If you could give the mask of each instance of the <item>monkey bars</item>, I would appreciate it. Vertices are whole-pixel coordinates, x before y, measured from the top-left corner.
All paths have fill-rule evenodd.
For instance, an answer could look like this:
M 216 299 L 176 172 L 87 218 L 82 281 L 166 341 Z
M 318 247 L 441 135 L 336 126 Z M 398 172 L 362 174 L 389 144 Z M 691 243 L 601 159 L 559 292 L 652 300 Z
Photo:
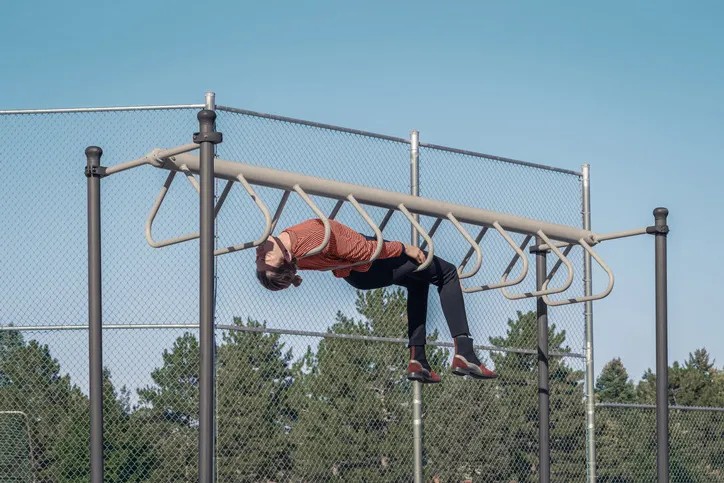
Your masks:
M 280 170 L 219 159 L 214 159 L 214 176 L 227 182 L 214 208 L 213 217 L 217 216 L 234 184 L 240 184 L 262 213 L 265 225 L 257 239 L 214 250 L 214 255 L 218 256 L 258 246 L 272 233 L 291 194 L 295 192 L 323 223 L 325 235 L 320 245 L 309 251 L 304 257 L 320 253 L 329 243 L 331 232 L 329 220 L 334 219 L 344 204 L 349 203 L 373 231 L 378 242 L 377 248 L 369 260 L 335 268 L 344 268 L 372 262 L 381 252 L 384 228 L 393 214 L 399 212 L 417 229 L 424 241 L 420 246 L 427 251 L 425 260 L 416 270 L 423 270 L 431 263 L 435 252 L 433 236 L 442 222 L 449 222 L 471 246 L 457 269 L 461 280 L 472 277 L 478 273 L 483 263 L 482 239 L 491 229 L 501 236 L 512 251 L 512 258 L 499 281 L 471 287 L 462 286 L 465 293 L 499 289 L 509 301 L 541 296 L 547 305 L 557 306 L 596 300 L 606 297 L 613 290 L 614 274 L 592 247 L 601 241 L 647 233 L 645 228 L 606 234 L 597 234 L 581 228 L 547 222 L 463 205 Z M 198 148 L 198 144 L 189 144 L 165 150 L 157 149 L 138 159 L 106 168 L 102 171 L 105 176 L 146 164 L 170 171 L 152 207 L 145 226 L 145 236 L 150 246 L 160 248 L 199 238 L 198 231 L 163 240 L 153 239 L 153 222 L 177 173 L 182 172 L 196 192 L 201 192 L 196 177 L 200 168 L 199 155 L 190 152 Z M 603 269 L 608 276 L 608 284 L 604 290 L 597 294 L 553 300 L 550 296 L 564 292 L 571 286 L 574 278 L 574 268 L 567 256 L 575 245 L 581 246 Z M 528 275 L 529 261 L 525 251 L 534 237 L 543 242 L 529 249 L 553 252 L 557 260 L 540 288 L 526 292 L 512 293 L 507 289 L 523 282 Z M 253 185 L 283 190 L 283 195 L 273 216 L 267 206 L 254 189 Z M 311 197 L 316 196 L 338 200 L 332 211 L 327 217 Z M 388 212 L 380 224 L 375 224 L 363 205 L 387 208 Z M 563 265 L 566 271 L 565 279 L 558 287 L 549 286 L 551 279 Z M 423 215 L 436 218 L 428 231 L 418 223 L 415 215 Z M 482 227 L 479 233 L 474 239 L 461 223 Z M 520 245 L 510 237 L 510 232 L 527 235 Z M 463 271 L 474 253 L 476 261 L 468 272 Z M 520 264 L 518 275 L 510 279 L 511 271 Z

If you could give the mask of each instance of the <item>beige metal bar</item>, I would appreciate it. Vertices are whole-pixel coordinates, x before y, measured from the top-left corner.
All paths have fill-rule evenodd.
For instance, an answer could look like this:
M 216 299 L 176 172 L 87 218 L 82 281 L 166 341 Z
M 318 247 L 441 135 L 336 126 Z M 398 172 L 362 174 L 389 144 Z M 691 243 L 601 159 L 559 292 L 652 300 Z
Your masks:
M 265 227 L 260 237 L 254 241 L 235 245 L 229 247 L 217 249 L 213 252 L 215 256 L 222 255 L 258 246 L 265 242 L 272 232 L 272 218 L 266 205 L 257 194 L 251 186 L 242 175 L 238 175 L 238 181 L 245 189 L 262 213 L 265 220 Z M 220 199 L 218 205 L 224 200 Z
M 453 215 L 450 212 L 447 217 L 455 227 L 468 242 L 470 244 L 476 255 L 476 262 L 473 268 L 468 273 L 463 273 L 462 270 L 458 270 L 458 275 L 459 279 L 469 278 L 478 272 L 482 264 L 482 250 L 478 243 L 473 239 L 465 229 Z
M 423 270 L 429 266 L 432 262 L 434 254 L 434 247 L 433 242 L 427 232 L 417 221 L 404 204 L 400 203 L 397 207 L 417 230 L 420 235 L 425 239 L 429 247 L 427 256 L 423 263 L 414 270 L 416 272 Z
M 537 233 L 550 248 L 553 252 L 567 268 L 568 275 L 564 284 L 560 287 L 549 289 L 543 289 L 517 294 L 511 294 L 507 292 L 505 287 L 501 288 L 501 291 L 506 298 L 510 300 L 516 300 L 533 297 L 538 297 L 562 292 L 569 288 L 573 280 L 573 268 L 572 264 L 562 252 L 555 246 L 547 235 L 543 231 L 539 230 Z
M 352 195 L 348 196 L 348 200 L 372 229 L 375 233 L 377 245 L 375 250 L 369 260 L 358 262 L 351 264 L 333 267 L 325 270 L 335 270 L 343 268 L 347 268 L 370 263 L 377 259 L 383 248 L 384 244 L 383 236 L 381 231 L 361 205 L 356 200 Z
M 300 196 L 322 222 L 324 227 L 324 237 L 320 245 L 311 250 L 301 257 L 298 258 L 305 258 L 320 253 L 328 244 L 331 234 L 331 229 L 329 220 L 322 212 L 305 191 L 301 187 L 298 183 L 291 188 L 300 195 Z
M 156 241 L 153 239 L 152 232 L 153 223 L 163 201 L 174 179 L 176 173 L 175 171 L 171 171 L 160 191 L 148 217 L 145 226 L 145 236 L 149 245 L 154 248 L 159 248 L 176 244 L 199 238 L 199 232 L 195 232 L 180 236 L 160 241 Z
M 451 213 L 461 222 L 481 226 L 491 226 L 496 220 L 509 231 L 525 234 L 541 232 L 547 233 L 553 240 L 576 243 L 582 238 L 589 243 L 595 243 L 593 232 L 579 228 L 545 222 L 504 213 L 494 212 L 444 201 L 421 197 L 326 179 L 291 172 L 217 159 L 215 163 L 215 173 L 218 178 L 233 179 L 239 174 L 243 174 L 250 183 L 285 190 L 293 189 L 295 185 L 304 186 L 305 191 L 311 195 L 317 195 L 339 200 L 343 200 L 352 193 L 361 204 L 395 209 L 402 203 L 411 213 L 438 218 Z M 186 153 L 170 158 L 162 168 L 178 170 L 181 164 L 185 164 L 193 171 L 198 170 L 198 155 Z
M 581 297 L 564 299 L 555 301 L 550 299 L 546 296 L 543 296 L 543 301 L 550 306 L 559 306 L 597 300 L 604 298 L 609 295 L 613 288 L 614 284 L 614 274 L 604 261 L 592 249 L 584 240 L 580 240 L 579 243 L 583 248 L 606 272 L 608 276 L 608 283 L 606 288 L 600 293 Z M 549 281 L 549 278 L 541 287 L 545 289 Z
M 165 150 L 155 149 L 146 155 L 135 160 L 119 164 L 106 168 L 105 173 L 106 176 L 143 165 L 150 164 L 156 167 L 162 167 L 165 158 L 188 152 L 199 148 L 199 145 L 195 144 L 188 144 Z
M 524 240 L 520 247 L 519 247 L 504 229 L 496 222 L 494 227 L 511 247 L 515 253 L 512 259 L 503 274 L 500 282 L 495 284 L 488 284 L 475 287 L 463 287 L 463 292 L 468 293 L 498 289 L 516 285 L 522 282 L 528 274 L 528 259 L 523 250 L 527 245 L 532 237 L 532 235 L 528 235 Z M 522 267 L 520 273 L 515 279 L 507 280 L 507 277 L 519 258 L 522 260 Z

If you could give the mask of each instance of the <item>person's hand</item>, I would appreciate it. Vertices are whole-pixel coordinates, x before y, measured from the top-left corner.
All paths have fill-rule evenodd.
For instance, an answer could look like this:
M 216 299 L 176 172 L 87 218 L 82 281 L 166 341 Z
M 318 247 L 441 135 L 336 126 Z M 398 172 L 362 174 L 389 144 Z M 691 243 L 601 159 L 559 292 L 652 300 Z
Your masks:
M 418 247 L 412 245 L 404 244 L 404 251 L 405 255 L 412 259 L 414 261 L 419 264 L 423 263 L 426 257 L 423 251 Z

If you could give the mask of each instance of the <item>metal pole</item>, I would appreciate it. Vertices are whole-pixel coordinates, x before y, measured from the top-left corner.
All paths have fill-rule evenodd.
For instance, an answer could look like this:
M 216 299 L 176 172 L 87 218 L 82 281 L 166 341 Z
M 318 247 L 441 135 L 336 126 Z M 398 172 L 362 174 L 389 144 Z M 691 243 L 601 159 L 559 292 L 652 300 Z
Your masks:
M 103 380 L 102 337 L 102 304 L 101 265 L 101 224 L 100 179 L 102 175 L 100 164 L 102 149 L 96 146 L 88 146 L 85 151 L 87 162 L 86 170 L 87 184 L 88 249 L 89 343 L 89 387 L 91 428 L 90 441 L 90 466 L 92 483 L 102 483 L 104 478 L 103 443 Z
M 414 463 L 414 483 L 422 483 L 424 478 L 423 469 L 423 432 L 422 409 L 422 383 L 418 381 L 413 381 L 413 441 Z M 414 196 L 419 196 L 419 171 L 418 167 L 419 159 L 419 131 L 412 130 L 410 137 L 410 193 Z M 419 246 L 419 236 L 415 227 L 411 225 L 411 244 L 415 246 Z M 415 219 L 419 221 L 419 215 L 414 215 Z
M 594 368 L 593 323 L 593 301 L 586 301 L 584 305 L 585 329 L 585 357 L 586 371 L 585 376 L 586 400 L 586 431 L 587 471 L 588 483 L 596 483 L 596 460 L 595 437 L 595 402 L 594 389 L 595 379 Z M 583 183 L 582 198 L 583 229 L 591 230 L 590 180 L 590 166 L 586 163 L 582 168 L 582 179 Z M 589 297 L 592 293 L 592 280 L 591 257 L 589 253 L 584 251 L 584 295 Z
M 200 356 L 199 445 L 199 483 L 213 483 L 215 471 L 214 464 L 215 449 L 214 430 L 215 399 L 214 368 L 215 351 L 214 328 L 214 225 L 214 145 L 222 141 L 221 133 L 215 132 L 216 112 L 210 109 L 203 109 L 197 115 L 200 131 L 194 134 L 194 142 L 200 144 L 200 276 Z
M 656 409 L 657 431 L 657 482 L 662 483 L 669 483 L 669 439 L 668 430 L 669 426 L 668 389 L 668 360 L 667 321 L 667 236 L 669 229 L 667 223 L 668 209 L 660 207 L 654 210 L 655 224 L 646 231 L 655 235 L 655 260 L 656 324 Z
M 537 301 L 538 343 L 538 389 L 539 423 L 539 483 L 550 483 L 550 471 L 549 404 L 549 381 L 548 348 L 549 343 L 548 330 L 548 308 L 542 298 L 538 296 Z M 547 275 L 546 251 L 537 251 L 536 258 L 537 289 L 541 290 Z M 536 237 L 536 242 L 539 246 L 543 241 L 540 237 Z

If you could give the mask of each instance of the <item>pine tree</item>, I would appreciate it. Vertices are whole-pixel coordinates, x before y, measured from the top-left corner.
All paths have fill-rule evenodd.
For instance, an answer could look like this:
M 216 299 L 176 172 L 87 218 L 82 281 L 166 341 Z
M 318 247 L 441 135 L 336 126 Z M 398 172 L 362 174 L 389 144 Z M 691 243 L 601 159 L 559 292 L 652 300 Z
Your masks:
M 292 382 L 289 364 L 292 356 L 291 352 L 284 352 L 278 335 L 239 331 L 230 331 L 223 335 L 223 343 L 218 350 L 217 367 L 218 388 L 217 395 L 218 432 L 217 449 L 217 469 L 219 481 L 285 481 L 290 478 L 292 463 L 292 448 L 289 433 L 294 415 L 286 399 Z M 249 319 L 245 325 L 239 318 L 234 318 L 234 324 L 240 327 L 259 328 L 263 326 L 259 323 Z
M 500 376 L 496 381 L 509 430 L 502 435 L 509 452 L 505 459 L 510 464 L 508 479 L 522 481 L 538 481 L 538 416 L 537 355 L 513 352 L 492 352 L 491 357 Z M 552 481 L 580 481 L 585 479 L 585 437 L 582 381 L 584 372 L 570 368 L 563 358 L 549 356 L 551 475 Z M 530 347 L 530 342 L 536 340 L 537 320 L 535 312 L 522 313 L 518 311 L 516 320 L 509 319 L 506 337 L 490 337 L 491 344 L 501 347 Z M 557 332 L 555 324 L 549 324 L 549 351 L 567 352 L 571 349 L 565 345 L 565 331 Z
M 629 380 L 627 371 L 619 358 L 614 358 L 605 365 L 599 377 L 596 382 L 595 391 L 598 401 L 603 402 L 630 403 L 634 403 L 636 399 L 636 392 L 633 382 Z
M 182 481 L 196 481 L 198 473 L 198 425 L 199 403 L 199 345 L 193 334 L 186 333 L 176 340 L 171 351 L 165 350 L 163 354 L 163 366 L 154 370 L 151 375 L 155 385 L 138 390 L 140 407 L 131 418 L 138 431 L 154 435 L 153 454 L 158 463 L 154 467 L 148 481 L 153 482 Z
M 404 374 L 408 351 L 393 343 L 367 342 L 334 338 L 325 338 L 319 342 L 316 354 L 310 350 L 295 367 L 294 403 L 298 416 L 291 433 L 295 446 L 295 474 L 304 481 L 409 481 L 412 471 L 412 448 L 411 387 Z M 336 321 L 329 330 L 333 334 L 345 334 L 362 336 L 403 337 L 406 333 L 406 300 L 401 290 L 358 292 L 357 310 L 366 320 L 355 320 L 338 312 Z

